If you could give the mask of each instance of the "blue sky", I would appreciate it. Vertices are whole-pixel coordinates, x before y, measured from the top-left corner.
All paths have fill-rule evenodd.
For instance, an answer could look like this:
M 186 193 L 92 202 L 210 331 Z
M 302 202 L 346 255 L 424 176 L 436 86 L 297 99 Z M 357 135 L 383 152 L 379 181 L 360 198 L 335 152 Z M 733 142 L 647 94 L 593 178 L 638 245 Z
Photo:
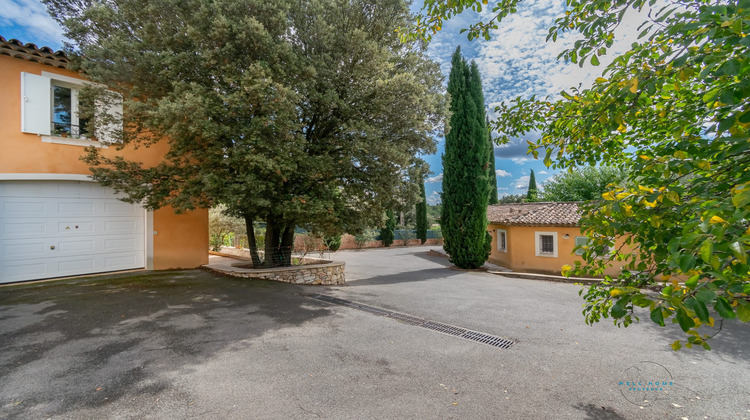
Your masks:
M 478 19 L 490 17 L 488 9 L 482 15 L 469 11 L 446 23 L 430 44 L 429 51 L 432 58 L 440 63 L 446 79 L 450 69 L 450 57 L 459 44 L 466 59 L 476 61 L 482 76 L 485 97 L 490 117 L 496 104 L 518 97 L 558 95 L 561 90 L 581 84 L 587 86 L 599 75 L 609 60 L 603 59 L 600 67 L 580 67 L 574 64 L 557 61 L 557 55 L 576 40 L 576 34 L 565 34 L 554 43 L 545 41 L 548 29 L 556 17 L 564 13 L 564 0 L 526 0 L 520 3 L 518 13 L 509 17 L 493 35 L 490 41 L 481 40 L 469 41 L 459 31 Z M 63 34 L 61 29 L 46 13 L 45 7 L 37 0 L 0 0 L 0 34 L 7 39 L 13 38 L 57 49 L 62 47 Z M 498 195 L 526 193 L 530 171 L 535 170 L 537 183 L 541 185 L 555 174 L 553 170 L 546 168 L 542 162 L 527 155 L 526 139 L 515 139 L 510 144 L 495 147 Z M 426 185 L 428 203 L 438 202 L 442 176 L 441 156 L 444 149 L 444 139 L 438 139 L 438 154 L 424 157 L 431 166 L 432 173 Z M 616 41 L 610 53 L 610 58 L 625 49 L 635 40 L 636 28 L 642 19 L 636 14 L 631 14 L 617 31 Z M 420 8 L 421 0 L 415 0 L 412 10 L 416 11 Z

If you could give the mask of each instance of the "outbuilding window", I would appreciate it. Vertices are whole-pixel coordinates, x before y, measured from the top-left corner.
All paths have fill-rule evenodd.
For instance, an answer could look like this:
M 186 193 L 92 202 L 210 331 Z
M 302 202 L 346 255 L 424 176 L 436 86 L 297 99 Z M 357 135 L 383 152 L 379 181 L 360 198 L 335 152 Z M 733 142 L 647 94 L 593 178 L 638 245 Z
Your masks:
M 501 252 L 507 252 L 507 234 L 506 230 L 502 229 L 498 229 L 496 230 L 497 238 L 497 250 Z
M 557 232 L 535 232 L 535 242 L 536 256 L 547 257 L 558 257 Z

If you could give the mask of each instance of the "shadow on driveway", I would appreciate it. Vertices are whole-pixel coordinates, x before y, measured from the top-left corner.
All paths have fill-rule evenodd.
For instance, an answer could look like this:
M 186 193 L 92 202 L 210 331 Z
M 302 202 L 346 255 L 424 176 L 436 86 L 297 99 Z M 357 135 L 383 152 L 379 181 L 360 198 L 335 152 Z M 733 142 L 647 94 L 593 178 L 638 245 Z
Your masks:
M 346 286 L 384 285 L 389 285 L 403 283 L 425 281 L 451 277 L 462 274 L 460 271 L 443 268 L 434 268 L 430 269 L 419 270 L 388 275 L 375 276 L 368 278 L 349 281 L 346 282 Z
M 171 379 L 190 372 L 190 368 L 220 352 L 245 350 L 253 345 L 252 340 L 267 332 L 301 324 L 329 314 L 329 309 L 295 293 L 306 289 L 290 285 L 263 281 L 228 278 L 197 270 L 111 276 L 0 288 L 0 417 L 37 417 L 63 414 L 73 410 L 110 404 L 125 396 L 154 395 L 173 386 Z

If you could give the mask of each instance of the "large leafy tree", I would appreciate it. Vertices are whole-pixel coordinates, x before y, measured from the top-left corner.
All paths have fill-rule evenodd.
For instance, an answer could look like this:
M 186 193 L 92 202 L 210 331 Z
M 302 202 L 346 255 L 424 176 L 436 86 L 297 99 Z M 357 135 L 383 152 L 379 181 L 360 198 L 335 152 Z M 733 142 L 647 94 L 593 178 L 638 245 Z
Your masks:
M 488 163 L 489 153 L 485 123 L 484 102 L 479 73 L 475 63 L 468 64 L 457 48 L 452 58 L 452 68 L 449 76 L 448 91 L 451 96 L 450 111 L 451 109 L 450 130 L 446 135 L 445 150 L 443 158 L 444 177 L 443 182 L 441 226 L 444 239 L 444 247 L 453 263 L 462 268 L 477 268 L 482 266 L 489 254 L 488 245 L 491 241 L 486 231 L 487 223 L 486 211 L 489 197 Z
M 615 263 L 625 269 L 618 279 L 610 278 L 585 290 L 585 317 L 590 324 L 611 316 L 619 326 L 638 320 L 636 307 L 646 308 L 652 321 L 663 326 L 670 320 L 687 334 L 686 345 L 708 347 L 709 334 L 699 327 L 715 325 L 714 317 L 750 322 L 750 264 L 750 78 L 750 0 L 729 1 L 677 0 L 656 8 L 656 0 L 593 1 L 567 0 L 566 11 L 549 30 L 548 39 L 555 40 L 563 32 L 576 31 L 580 39 L 560 55 L 560 59 L 597 66 L 614 42 L 615 29 L 628 9 L 653 8 L 641 28 L 640 36 L 628 52 L 615 58 L 590 88 L 574 88 L 561 94 L 562 98 L 528 99 L 519 98 L 498 107 L 499 118 L 494 125 L 506 138 L 527 133 L 540 133 L 532 152 L 546 149 L 545 162 L 552 167 L 571 168 L 603 162 L 627 171 L 626 183 L 602 194 L 604 199 L 584 208 L 583 228 L 592 239 L 583 256 L 587 264 L 570 271 L 579 274 L 599 274 L 605 266 Z M 412 36 L 424 36 L 439 30 L 443 20 L 467 8 L 481 8 L 483 2 L 427 0 Z M 487 36 L 509 14 L 515 12 L 518 0 L 506 0 L 493 5 L 493 18 L 470 26 L 469 37 Z M 656 295 L 643 291 L 642 286 L 666 280 Z M 619 237 L 626 244 L 612 253 L 604 252 Z M 672 346 L 676 349 L 686 342 L 678 340 Z
M 600 200 L 603 194 L 610 190 L 610 184 L 618 185 L 621 184 L 626 175 L 621 169 L 605 166 L 585 166 L 585 167 L 563 172 L 544 182 L 543 186 L 542 199 L 545 201 L 583 201 Z
M 137 162 L 106 158 L 93 149 L 86 158 L 97 181 L 127 193 L 132 201 L 142 202 L 151 209 L 169 206 L 181 211 L 223 203 L 229 213 L 245 219 L 254 264 L 261 262 L 254 238 L 253 221 L 266 222 L 265 265 L 289 264 L 295 225 L 330 235 L 380 224 L 384 211 L 408 197 L 415 202 L 419 192 L 418 182 L 427 171 L 426 163 L 414 156 L 435 151 L 433 137 L 440 126 L 443 104 L 440 68 L 427 58 L 420 42 L 401 44 L 393 28 L 409 24 L 409 8 L 403 0 L 304 1 L 176 0 L 88 2 L 73 0 L 50 0 L 46 3 L 52 15 L 64 26 L 75 68 L 120 94 L 125 106 L 122 146 L 147 146 L 163 140 L 169 149 L 162 164 L 148 169 Z

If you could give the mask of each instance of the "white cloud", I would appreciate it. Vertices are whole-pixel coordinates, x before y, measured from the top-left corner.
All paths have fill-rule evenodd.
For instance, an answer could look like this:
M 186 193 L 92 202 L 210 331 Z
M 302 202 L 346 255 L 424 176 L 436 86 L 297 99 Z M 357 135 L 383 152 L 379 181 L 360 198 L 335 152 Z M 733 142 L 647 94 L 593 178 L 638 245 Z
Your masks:
M 512 176 L 510 172 L 501 169 L 497 169 L 496 171 L 496 175 L 500 177 L 507 177 Z
M 517 179 L 513 181 L 511 185 L 517 190 L 521 190 L 525 191 L 528 189 L 530 178 L 530 176 L 526 175 L 528 176 L 522 176 Z
M 437 191 L 433 191 L 430 195 L 426 197 L 427 204 L 432 205 L 436 205 L 441 203 L 441 197 L 439 192 Z
M 443 173 L 441 173 L 436 176 L 427 178 L 426 183 L 442 183 L 443 177 Z
M 556 96 L 563 90 L 581 84 L 585 87 L 590 86 L 594 80 L 614 58 L 630 49 L 633 42 L 637 40 L 638 26 L 647 18 L 648 6 L 640 13 L 630 10 L 625 15 L 622 22 L 615 31 L 615 42 L 605 56 L 600 57 L 601 66 L 585 64 L 581 67 L 577 64 L 556 59 L 558 55 L 564 50 L 572 47 L 581 37 L 577 32 L 566 32 L 559 35 L 556 42 L 546 42 L 549 27 L 554 24 L 555 19 L 563 15 L 565 10 L 565 1 L 561 0 L 554 1 L 520 2 L 518 12 L 505 18 L 498 29 L 492 32 L 492 39 L 488 41 L 479 41 L 476 60 L 483 78 L 483 85 L 487 102 L 491 104 L 510 100 L 518 96 L 527 98 L 535 95 L 543 97 L 549 95 Z M 658 11 L 662 4 L 656 4 L 653 8 Z
M 61 28 L 48 14 L 45 6 L 41 2 L 34 0 L 0 0 L 0 25 L 5 26 L 16 26 L 24 28 L 29 34 L 34 36 L 34 39 L 21 39 L 20 41 L 25 43 L 32 42 L 39 43 L 46 42 L 59 45 L 63 39 L 63 32 Z
M 525 157 L 518 157 L 514 158 L 511 158 L 512 162 L 519 165 L 523 165 L 533 160 L 533 158 Z
M 504 190 L 508 190 L 510 188 L 502 187 L 498 187 L 498 189 L 497 187 L 498 191 Z
M 546 171 L 540 171 L 536 173 L 538 173 L 538 174 L 542 175 L 546 175 L 550 174 Z

